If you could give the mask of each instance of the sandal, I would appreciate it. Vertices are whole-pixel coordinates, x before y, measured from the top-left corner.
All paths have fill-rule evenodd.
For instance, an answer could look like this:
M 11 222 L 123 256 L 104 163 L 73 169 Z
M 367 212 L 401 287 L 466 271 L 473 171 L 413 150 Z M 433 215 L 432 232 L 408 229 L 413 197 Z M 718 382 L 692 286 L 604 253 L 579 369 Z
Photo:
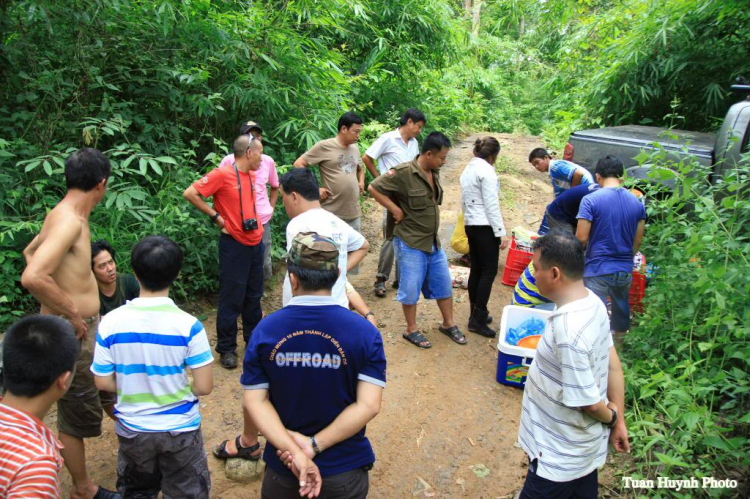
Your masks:
M 427 338 L 418 330 L 411 333 L 402 333 L 403 338 L 420 348 L 425 349 L 431 348 L 431 344 Z
M 455 325 L 449 328 L 444 328 L 441 326 L 437 327 L 441 333 L 445 334 L 449 337 L 455 342 L 461 345 L 465 345 L 467 342 L 466 338 L 462 332 L 457 328 L 459 327 Z
M 374 283 L 375 290 L 375 295 L 380 298 L 385 297 L 387 294 L 387 290 L 385 286 L 385 282 L 380 280 L 379 280 Z
M 224 440 L 221 444 L 213 448 L 212 452 L 215 457 L 219 459 L 225 460 L 233 458 L 238 458 L 253 461 L 258 461 L 263 454 L 259 452 L 256 456 L 252 454 L 260 449 L 260 442 L 252 446 L 244 447 L 241 444 L 241 435 L 238 435 L 235 440 L 235 444 L 237 449 L 237 453 L 233 455 L 227 454 L 226 447 L 228 440 Z

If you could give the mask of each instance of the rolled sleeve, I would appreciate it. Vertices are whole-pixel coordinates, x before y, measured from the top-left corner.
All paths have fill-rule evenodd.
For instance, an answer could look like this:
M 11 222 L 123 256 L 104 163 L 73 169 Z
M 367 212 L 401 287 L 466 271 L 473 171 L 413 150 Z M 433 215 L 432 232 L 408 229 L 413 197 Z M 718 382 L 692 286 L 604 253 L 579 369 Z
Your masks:
M 389 171 L 373 180 L 370 185 L 379 192 L 385 195 L 395 194 L 401 191 L 401 182 L 399 172 L 394 169 L 389 170 Z

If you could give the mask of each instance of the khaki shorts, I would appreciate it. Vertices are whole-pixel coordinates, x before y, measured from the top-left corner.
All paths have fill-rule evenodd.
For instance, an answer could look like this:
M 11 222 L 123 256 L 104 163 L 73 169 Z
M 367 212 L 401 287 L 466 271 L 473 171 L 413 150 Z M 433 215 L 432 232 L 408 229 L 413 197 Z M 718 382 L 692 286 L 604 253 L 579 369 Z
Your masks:
M 94 374 L 89 370 L 92 364 L 97 332 L 100 319 L 98 315 L 83 321 L 88 325 L 87 340 L 80 340 L 80 353 L 75 365 L 76 370 L 69 390 L 57 403 L 58 414 L 57 427 L 60 432 L 79 438 L 87 438 L 100 436 L 103 416 L 103 406 L 112 405 L 116 400 L 116 394 L 98 391 L 94 382 Z

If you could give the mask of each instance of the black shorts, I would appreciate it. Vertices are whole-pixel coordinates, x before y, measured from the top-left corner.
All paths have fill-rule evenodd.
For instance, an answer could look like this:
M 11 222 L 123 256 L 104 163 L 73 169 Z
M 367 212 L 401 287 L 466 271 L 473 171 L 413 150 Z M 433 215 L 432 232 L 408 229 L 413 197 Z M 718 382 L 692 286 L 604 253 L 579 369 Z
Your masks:
M 535 459 L 529 463 L 528 473 L 522 490 L 518 499 L 597 499 L 598 495 L 598 471 L 596 469 L 587 475 L 571 481 L 565 482 L 556 482 L 540 477 L 536 473 L 538 461 Z

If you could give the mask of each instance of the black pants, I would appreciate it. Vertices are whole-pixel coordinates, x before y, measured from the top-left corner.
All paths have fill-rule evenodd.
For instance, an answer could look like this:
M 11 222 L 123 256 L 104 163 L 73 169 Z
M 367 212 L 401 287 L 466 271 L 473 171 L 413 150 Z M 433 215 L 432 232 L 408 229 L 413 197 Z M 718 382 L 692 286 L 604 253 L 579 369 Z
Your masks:
M 221 234 L 219 242 L 219 258 L 220 272 L 219 303 L 217 317 L 217 342 L 216 351 L 220 354 L 236 352 L 237 346 L 237 317 L 242 315 L 243 337 L 247 343 L 254 328 L 262 318 L 261 301 L 263 290 L 263 243 L 253 246 L 245 246 L 226 234 Z
M 597 499 L 598 495 L 598 470 L 594 470 L 586 476 L 567 482 L 556 482 L 537 476 L 537 470 L 538 460 L 536 459 L 529 463 L 528 473 L 522 490 L 518 499 L 536 499 L 540 498 L 551 499 Z
M 465 226 L 465 231 L 468 239 L 471 258 L 470 274 L 468 284 L 468 290 L 471 303 L 482 310 L 487 310 L 487 305 L 490 297 L 492 286 L 498 271 L 498 266 L 500 238 L 495 237 L 491 226 Z
M 362 467 L 357 469 L 330 476 L 324 477 L 319 499 L 366 499 L 369 489 L 369 472 Z M 299 480 L 293 476 L 279 474 L 267 465 L 261 488 L 261 499 L 299 499 Z

